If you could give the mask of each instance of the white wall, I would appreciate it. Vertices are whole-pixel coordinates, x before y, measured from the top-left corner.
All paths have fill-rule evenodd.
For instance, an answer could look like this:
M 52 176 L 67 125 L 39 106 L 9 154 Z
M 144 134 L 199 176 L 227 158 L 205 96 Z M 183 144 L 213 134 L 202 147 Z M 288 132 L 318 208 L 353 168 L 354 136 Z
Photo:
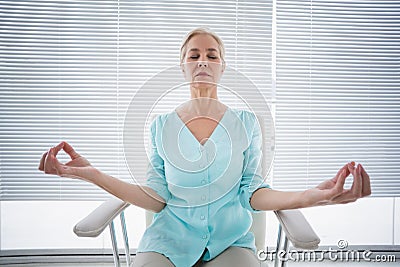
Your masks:
M 329 246 L 336 245 L 339 240 L 346 240 L 349 245 L 400 245 L 400 198 L 365 198 L 349 204 L 344 205 L 326 206 L 302 209 L 303 213 L 321 240 L 320 246 Z M 277 220 L 273 214 L 268 214 L 267 221 L 267 246 L 275 246 L 278 226 Z
M 73 226 L 103 202 L 94 201 L 3 201 L 1 204 L 1 250 L 22 249 L 30 249 L 91 248 L 99 249 L 106 248 L 111 248 L 110 236 L 107 228 L 103 234 L 96 238 L 79 238 L 73 232 Z M 143 233 L 145 228 L 144 215 L 144 211 L 138 208 L 130 207 L 126 213 L 126 220 L 128 228 L 131 247 L 136 248 L 140 237 Z M 123 248 L 119 221 L 117 221 L 116 226 L 119 247 Z
M 0 207 L 1 221 L 0 219 L 1 235 L 0 249 L 4 250 L 17 249 L 37 249 L 94 248 L 98 249 L 111 248 L 110 238 L 108 230 L 98 238 L 78 238 L 72 230 L 75 224 L 101 203 L 96 201 L 8 201 L 2 201 Z M 318 207 L 303 209 L 303 212 L 321 239 L 321 245 L 336 245 L 337 241 L 341 239 L 348 241 L 349 245 L 400 245 L 400 198 L 366 198 L 351 204 L 334 206 Z M 134 207 L 129 207 L 126 212 L 126 217 L 131 248 L 136 248 L 145 228 L 144 211 Z M 277 221 L 272 212 L 268 212 L 267 225 L 267 245 L 273 247 L 276 243 Z M 123 248 L 119 223 L 116 223 L 119 247 Z

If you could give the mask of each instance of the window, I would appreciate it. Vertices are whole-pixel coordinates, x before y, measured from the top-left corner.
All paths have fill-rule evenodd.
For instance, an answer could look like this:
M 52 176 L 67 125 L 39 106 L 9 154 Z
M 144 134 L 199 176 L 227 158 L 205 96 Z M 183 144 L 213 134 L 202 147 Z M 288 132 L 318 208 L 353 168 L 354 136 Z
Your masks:
M 396 1 L 335 1 L 330 0 L 292 1 L 278 1 L 276 11 L 277 23 L 276 58 L 276 154 L 274 170 L 274 188 L 297 190 L 316 185 L 323 179 L 331 178 L 342 165 L 352 160 L 363 163 L 372 178 L 372 196 L 400 196 L 400 138 L 399 134 L 400 126 L 400 81 L 399 77 L 400 59 L 400 3 Z
M 400 181 L 396 178 L 400 175 L 399 138 L 400 118 L 399 42 L 400 4 L 396 1 L 276 1 L 276 39 L 272 39 L 273 1 L 94 1 L 66 1 L 1 1 L 2 19 L 0 57 L 0 200 L 79 199 L 103 199 L 108 196 L 98 188 L 85 182 L 45 175 L 37 170 L 40 157 L 45 150 L 63 140 L 68 141 L 96 167 L 109 174 L 123 179 L 131 180 L 123 155 L 122 131 L 125 113 L 130 100 L 145 81 L 160 71 L 178 63 L 180 43 L 184 34 L 195 27 L 208 26 L 222 37 L 226 45 L 228 65 L 242 71 L 255 83 L 265 97 L 273 101 L 276 127 L 276 151 L 274 165 L 274 188 L 296 190 L 316 185 L 323 179 L 332 177 L 340 166 L 349 160 L 361 161 L 374 179 L 372 183 L 374 196 L 400 196 Z M 166 101 L 159 110 L 169 110 L 177 101 Z M 222 92 L 222 100 L 236 104 L 227 92 Z M 188 93 L 177 91 L 177 97 L 183 101 Z M 67 161 L 66 155 L 60 155 L 60 161 Z M 145 165 L 145 159 L 138 159 L 138 164 Z
M 271 32 L 272 2 L 258 1 L 89 1 L 1 1 L 2 21 L 0 56 L 1 60 L 0 133 L 1 152 L 0 157 L 1 190 L 0 200 L 45 200 L 102 199 L 108 197 L 103 191 L 85 182 L 46 175 L 37 170 L 40 157 L 50 147 L 64 140 L 70 143 L 96 167 L 108 174 L 130 181 L 130 175 L 126 166 L 123 151 L 122 132 L 125 113 L 130 100 L 144 82 L 165 68 L 179 63 L 179 49 L 183 36 L 189 31 L 200 26 L 208 26 L 224 39 L 227 52 L 226 59 L 228 65 L 243 72 L 261 89 L 266 98 L 271 90 Z M 176 102 L 167 102 L 160 109 L 170 110 Z M 138 164 L 145 165 L 147 159 L 138 159 Z M 62 153 L 59 160 L 65 162 L 68 158 Z M 229 94 L 225 93 L 222 98 L 230 101 Z M 183 99 L 189 95 L 180 95 L 178 90 L 178 98 Z

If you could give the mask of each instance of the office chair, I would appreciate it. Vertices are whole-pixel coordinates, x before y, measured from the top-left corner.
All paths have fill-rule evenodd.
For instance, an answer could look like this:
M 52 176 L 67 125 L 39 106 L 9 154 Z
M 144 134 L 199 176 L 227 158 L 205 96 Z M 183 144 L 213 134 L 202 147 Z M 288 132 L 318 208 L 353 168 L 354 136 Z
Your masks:
M 120 261 L 114 224 L 117 216 L 120 218 L 122 232 L 124 243 L 126 262 L 127 266 L 131 266 L 131 260 L 127 230 L 125 220 L 124 211 L 130 204 L 126 203 L 119 199 L 113 197 L 102 204 L 74 226 L 74 230 L 75 234 L 80 237 L 98 237 L 108 226 L 110 232 L 112 244 L 114 263 L 116 267 L 120 267 Z M 277 244 L 275 252 L 275 257 L 279 251 L 288 251 L 290 241 L 293 246 L 300 249 L 306 249 L 308 250 L 317 248 L 320 240 L 300 210 L 282 210 L 274 212 L 279 222 Z M 266 212 L 261 212 L 257 213 L 252 213 L 253 221 L 250 231 L 255 235 L 255 243 L 257 250 L 265 250 L 266 224 Z M 146 226 L 149 226 L 152 221 L 153 213 L 146 210 Z M 264 120 L 261 116 L 257 116 L 262 132 L 263 136 L 265 136 Z M 279 266 L 284 267 L 286 262 L 281 260 L 276 256 L 274 260 L 275 267 Z M 264 156 L 267 151 L 263 141 L 262 149 Z M 266 167 L 263 161 L 263 171 L 265 175 Z

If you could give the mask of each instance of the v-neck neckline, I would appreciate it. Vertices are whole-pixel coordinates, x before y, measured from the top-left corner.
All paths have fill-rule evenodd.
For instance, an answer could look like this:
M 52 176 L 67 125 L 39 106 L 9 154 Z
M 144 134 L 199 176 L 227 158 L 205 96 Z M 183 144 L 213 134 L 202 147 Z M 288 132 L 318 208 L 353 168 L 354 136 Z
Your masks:
M 211 133 L 206 139 L 207 139 L 203 144 L 199 141 L 193 133 L 187 126 L 185 122 L 180 118 L 178 113 L 177 113 L 175 109 L 174 112 L 177 118 L 190 135 L 196 142 L 198 144 L 202 147 L 205 147 L 208 142 L 208 140 L 213 139 L 213 137 L 217 131 L 220 126 L 222 121 L 223 121 L 227 114 L 229 110 L 229 107 L 227 107 L 222 116 L 218 122 L 216 126 Z

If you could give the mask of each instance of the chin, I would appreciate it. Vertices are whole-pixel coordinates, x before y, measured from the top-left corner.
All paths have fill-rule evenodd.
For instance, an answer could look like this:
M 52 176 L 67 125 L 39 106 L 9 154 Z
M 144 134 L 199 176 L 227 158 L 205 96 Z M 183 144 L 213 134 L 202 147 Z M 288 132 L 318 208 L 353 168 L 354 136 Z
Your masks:
M 199 82 L 196 81 L 192 82 L 194 87 L 198 89 L 203 90 L 210 89 L 216 86 L 216 83 L 212 81 L 208 82 L 203 81 Z

